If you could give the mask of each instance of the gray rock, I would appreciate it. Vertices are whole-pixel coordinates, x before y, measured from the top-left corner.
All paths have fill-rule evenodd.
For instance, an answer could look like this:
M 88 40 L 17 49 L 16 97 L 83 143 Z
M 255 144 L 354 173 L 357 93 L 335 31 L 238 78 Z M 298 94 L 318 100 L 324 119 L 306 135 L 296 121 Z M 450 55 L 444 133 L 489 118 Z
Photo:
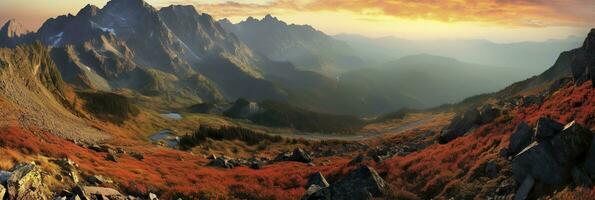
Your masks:
M 100 175 L 94 175 L 86 178 L 86 179 L 89 184 L 95 185 L 110 184 L 114 182 L 108 178 L 106 178 Z
M 116 154 L 112 153 L 108 153 L 106 157 L 106 161 L 107 160 L 115 162 L 119 162 L 117 160 L 118 158 Z
M 225 157 L 218 157 L 218 158 L 213 160 L 206 165 L 209 166 L 225 168 L 231 168 L 229 169 L 236 167 Z
M 531 144 L 533 137 L 532 129 L 529 127 L 527 123 L 523 122 L 521 122 L 516 128 L 512 135 L 510 137 L 508 148 L 508 156 L 513 156 L 519 153 L 520 152 L 530 144 Z
M 367 166 L 364 166 L 350 173 L 345 177 L 340 179 L 329 187 L 330 189 L 332 199 L 336 200 L 351 199 L 367 199 L 387 197 L 386 196 L 390 190 L 388 185 L 378 174 L 375 170 Z
M 585 128 L 573 121 L 565 126 L 561 132 L 557 134 L 549 141 L 554 149 L 553 154 L 557 161 L 564 166 L 569 168 L 577 164 L 576 160 L 583 160 L 579 158 L 587 153 L 589 149 L 591 141 L 593 137 L 591 131 Z
M 325 178 L 321 173 L 320 171 L 309 176 L 307 183 L 305 187 L 306 189 L 310 187 L 312 185 L 317 185 L 323 188 L 325 187 L 329 187 L 329 184 Z
M 308 163 L 312 162 L 312 159 L 310 157 L 303 149 L 299 148 L 296 148 L 292 151 L 294 152 L 288 152 L 282 153 L 275 157 L 274 161 L 292 161 L 299 162 Z
M 305 194 L 302 198 L 302 200 L 331 200 L 331 195 L 329 187 L 325 188 L 318 185 L 312 185 L 306 189 L 306 193 Z
M 76 186 L 73 190 L 74 195 L 78 196 L 81 200 L 105 199 L 126 199 L 126 197 L 116 190 L 111 188 L 100 187 L 88 186 Z
M 144 158 L 143 154 L 136 152 L 129 152 L 129 155 L 134 158 L 140 161 L 142 161 Z
M 480 112 L 474 108 L 470 108 L 462 114 L 457 115 L 451 122 L 449 126 L 440 133 L 439 140 L 438 138 L 439 143 L 444 144 L 449 142 L 459 137 L 464 135 L 471 129 L 477 125 L 481 122 L 480 116 Z
M 78 183 L 79 180 L 78 175 L 78 165 L 71 160 L 67 158 L 60 158 L 62 159 L 53 160 L 51 161 L 57 164 L 62 169 L 62 173 L 71 178 L 71 179 L 75 184 Z
M 496 108 L 491 105 L 486 105 L 482 106 L 480 114 L 480 123 L 484 124 L 487 123 L 491 122 L 499 116 L 500 116 L 500 110 Z
M 551 119 L 543 117 L 541 117 L 537 122 L 535 133 L 535 140 L 539 142 L 546 140 L 551 138 L 561 131 L 564 127 L 564 125 L 557 122 Z
M 42 200 L 49 199 L 49 192 L 45 186 L 42 181 L 42 172 L 41 168 L 34 163 L 28 164 L 23 164 L 15 166 L 12 170 L 13 172 L 7 181 L 7 187 L 8 199 L 35 199 Z
M 539 143 L 534 142 L 516 156 L 512 161 L 512 170 L 514 179 L 518 182 L 524 181 L 529 176 L 531 176 L 537 180 L 550 185 L 563 185 L 566 181 L 569 174 L 565 170 L 563 166 L 557 161 L 552 153 L 553 149 L 549 143 Z
M 516 128 L 510 137 L 510 140 L 508 144 L 508 151 L 509 155 L 513 156 L 517 154 L 530 144 L 533 139 L 533 133 L 531 127 L 524 122 L 521 122 Z
M 514 197 L 514 200 L 526 200 L 531 191 L 535 183 L 535 179 L 533 177 L 529 176 L 527 176 L 517 191 Z

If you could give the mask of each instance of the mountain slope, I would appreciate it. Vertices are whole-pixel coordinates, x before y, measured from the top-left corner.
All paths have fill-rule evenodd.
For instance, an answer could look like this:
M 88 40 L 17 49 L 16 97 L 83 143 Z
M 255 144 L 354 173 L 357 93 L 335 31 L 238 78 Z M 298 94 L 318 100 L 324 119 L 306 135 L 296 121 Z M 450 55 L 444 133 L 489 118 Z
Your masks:
M 408 56 L 397 60 L 383 64 L 377 68 L 358 70 L 344 74 L 340 79 L 344 84 L 353 85 L 359 85 L 367 88 L 367 90 L 390 95 L 404 95 L 415 99 L 422 103 L 423 107 L 429 107 L 436 106 L 441 104 L 457 102 L 468 96 L 495 91 L 521 78 L 519 74 L 511 73 L 516 70 L 490 66 L 486 66 L 462 62 L 451 58 L 423 54 L 421 55 Z
M 364 67 L 363 61 L 353 53 L 351 47 L 345 43 L 338 41 L 308 25 L 302 25 L 288 24 L 270 15 L 266 15 L 263 19 L 259 20 L 251 17 L 237 24 L 232 24 L 229 20 L 225 19 L 219 21 L 226 30 L 235 34 L 245 43 L 251 48 L 257 52 L 261 53 L 267 57 L 276 61 L 288 61 L 295 65 L 300 69 L 315 71 L 327 75 L 332 75 L 344 70 Z
M 271 98 L 276 99 L 283 99 L 283 92 L 264 79 L 261 70 L 256 67 L 259 58 L 233 35 L 225 32 L 213 18 L 206 14 L 199 14 L 193 7 L 183 6 L 171 6 L 157 10 L 142 0 L 111 0 L 102 9 L 88 4 L 75 15 L 65 15 L 47 20 L 34 36 L 45 44 L 53 47 L 52 56 L 60 68 L 66 81 L 82 89 L 87 88 L 109 91 L 120 88 L 132 89 L 145 95 L 158 96 L 168 101 L 173 100 L 179 103 L 194 103 L 198 101 L 210 101 L 233 100 L 243 97 L 259 100 Z M 227 80 L 234 80 L 237 85 L 242 85 L 244 89 L 238 89 L 228 84 Z M 246 91 L 260 91 L 252 95 Z
M 91 127 L 82 119 L 72 113 L 69 107 L 71 106 L 67 99 L 74 94 L 68 91 L 66 84 L 63 81 L 57 68 L 50 57 L 49 49 L 38 43 L 29 45 L 19 46 L 13 49 L 0 49 L 0 98 L 8 102 L 8 106 L 2 108 L 0 112 L 2 119 L 2 123 L 8 123 L 19 124 L 25 127 L 33 127 L 47 130 L 55 134 L 69 139 L 88 142 L 103 140 L 110 138 L 106 134 Z
M 363 36 L 342 34 L 333 37 L 337 39 L 345 42 L 352 46 L 357 46 L 356 52 L 364 58 L 376 60 L 381 62 L 393 60 L 405 56 L 425 53 L 435 55 L 449 57 L 468 62 L 496 66 L 500 66 L 513 68 L 517 68 L 518 72 L 525 76 L 529 76 L 544 71 L 554 61 L 559 52 L 568 50 L 580 45 L 583 38 L 575 37 L 570 37 L 563 39 L 553 39 L 544 41 L 534 42 L 495 43 L 487 40 L 473 40 L 441 39 L 422 41 L 424 40 L 410 40 L 391 37 L 377 38 L 368 38 Z

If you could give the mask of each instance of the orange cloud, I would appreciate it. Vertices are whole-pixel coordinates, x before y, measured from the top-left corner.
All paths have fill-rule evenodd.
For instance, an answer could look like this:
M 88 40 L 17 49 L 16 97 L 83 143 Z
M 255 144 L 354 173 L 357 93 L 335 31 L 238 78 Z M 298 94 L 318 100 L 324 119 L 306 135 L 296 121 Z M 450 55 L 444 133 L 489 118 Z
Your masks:
M 289 12 L 316 11 L 345 11 L 364 16 L 375 16 L 392 17 L 404 19 L 414 19 L 431 20 L 443 22 L 476 22 L 489 24 L 519 26 L 555 26 L 559 25 L 572 26 L 592 25 L 595 20 L 595 1 L 591 0 L 320 0 L 316 1 L 308 0 L 274 0 L 264 4 L 252 3 L 242 3 L 231 1 L 220 3 L 201 4 L 196 6 L 201 10 L 212 14 L 218 17 L 240 17 L 264 15 L 268 13 L 277 14 L 285 14 Z

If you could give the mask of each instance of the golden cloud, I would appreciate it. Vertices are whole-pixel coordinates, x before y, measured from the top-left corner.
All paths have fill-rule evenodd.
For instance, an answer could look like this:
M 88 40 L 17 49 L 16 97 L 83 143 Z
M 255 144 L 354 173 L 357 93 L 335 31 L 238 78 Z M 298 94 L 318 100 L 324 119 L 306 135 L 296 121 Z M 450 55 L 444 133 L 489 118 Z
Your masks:
M 285 14 L 289 12 L 320 11 L 347 11 L 358 15 L 392 17 L 404 19 L 414 19 L 431 20 L 445 22 L 475 22 L 500 25 L 523 26 L 553 26 L 557 25 L 576 26 L 591 24 L 595 21 L 595 1 L 591 0 L 320 0 L 316 1 L 310 0 L 274 0 L 264 4 L 252 3 L 242 3 L 231 1 L 220 3 L 201 4 L 197 6 L 200 10 L 219 17 L 243 17 L 268 14 Z

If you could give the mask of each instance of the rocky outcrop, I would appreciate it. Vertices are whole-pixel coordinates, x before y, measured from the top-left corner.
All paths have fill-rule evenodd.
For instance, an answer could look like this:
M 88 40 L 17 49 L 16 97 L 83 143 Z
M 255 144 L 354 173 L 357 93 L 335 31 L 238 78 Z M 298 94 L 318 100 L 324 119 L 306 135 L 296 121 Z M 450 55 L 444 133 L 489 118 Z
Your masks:
M 312 160 L 309 155 L 309 154 L 304 151 L 304 150 L 300 148 L 297 148 L 292 151 L 294 152 L 287 152 L 279 154 L 274 160 L 278 162 L 281 161 L 292 161 L 299 162 L 308 163 L 312 162 Z
M 107 199 L 111 199 L 122 200 L 127 199 L 126 197 L 116 190 L 111 188 L 100 187 L 88 186 L 78 186 L 73 189 L 73 197 L 70 198 L 79 198 L 82 200 L 92 200 L 99 199 L 97 200 Z
M 367 166 L 363 166 L 357 170 L 352 172 L 345 177 L 332 184 L 329 188 L 330 188 L 331 194 L 332 199 L 338 199 L 336 200 L 347 199 L 366 199 L 379 198 L 386 197 L 389 191 L 389 187 L 387 183 L 382 179 L 374 169 Z
M 532 129 L 527 123 L 523 122 L 521 122 L 516 128 L 513 133 L 510 137 L 509 144 L 507 151 L 506 157 L 515 155 L 522 151 L 524 148 L 531 144 L 533 138 L 533 134 Z
M 464 113 L 460 113 L 456 115 L 449 125 L 441 131 L 438 141 L 441 145 L 449 142 L 457 138 L 466 134 L 471 130 L 476 127 L 483 124 L 489 123 L 493 121 L 500 116 L 501 112 L 500 108 L 495 107 L 494 105 L 487 104 L 482 106 L 479 110 L 475 108 L 468 108 Z
M 536 141 L 543 141 L 551 138 L 552 137 L 564 128 L 564 125 L 557 122 L 551 119 L 542 117 L 537 122 L 535 134 L 535 137 L 534 135 Z
M 317 185 L 323 188 L 330 186 L 329 185 L 329 184 L 323 175 L 319 172 L 312 174 L 308 179 L 308 181 L 305 187 L 306 189 L 313 185 Z
M 535 138 L 535 141 L 518 154 L 512 161 L 512 170 L 514 179 L 518 182 L 525 182 L 529 176 L 537 183 L 543 184 L 548 188 L 558 188 L 566 185 L 574 179 L 577 184 L 585 184 L 585 175 L 581 169 L 573 169 L 579 166 L 587 165 L 590 161 L 588 152 L 592 145 L 593 135 L 589 129 L 585 128 L 573 121 L 558 131 L 558 123 L 549 119 L 541 118 L 537 125 L 542 127 L 536 129 L 535 134 L 541 136 Z M 539 130 L 542 133 L 538 134 Z
M 33 163 L 28 164 L 23 164 L 17 165 L 13 167 L 11 176 L 8 179 L 6 185 L 7 191 L 7 195 L 8 199 L 21 200 L 42 200 L 49 199 L 49 192 L 43 182 L 42 171 L 40 167 Z
M 390 190 L 388 185 L 378 174 L 373 168 L 366 166 L 362 166 L 362 167 L 348 174 L 347 176 L 340 179 L 336 182 L 330 185 L 325 187 L 323 182 L 319 183 L 323 185 L 312 184 L 308 186 L 305 194 L 302 200 L 345 200 L 356 199 L 361 200 L 370 199 L 385 198 Z M 320 176 L 324 181 L 324 177 L 320 174 L 316 173 L 309 178 L 319 180 Z

